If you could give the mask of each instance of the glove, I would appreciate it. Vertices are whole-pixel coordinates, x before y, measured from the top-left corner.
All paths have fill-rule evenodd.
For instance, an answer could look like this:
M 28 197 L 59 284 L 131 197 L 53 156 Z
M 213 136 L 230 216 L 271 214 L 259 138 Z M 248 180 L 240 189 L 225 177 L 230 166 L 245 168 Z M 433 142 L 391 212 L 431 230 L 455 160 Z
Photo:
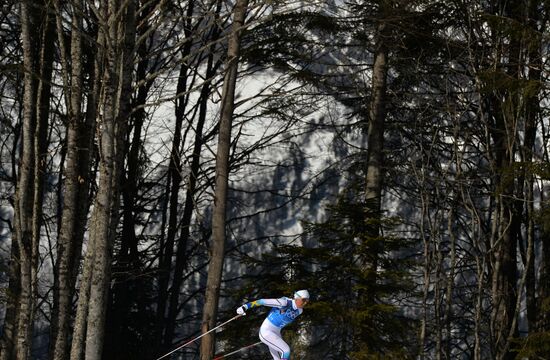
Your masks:
M 236 311 L 238 315 L 246 315 L 246 311 L 247 309 L 246 305 L 243 305 L 238 308 L 237 309 Z

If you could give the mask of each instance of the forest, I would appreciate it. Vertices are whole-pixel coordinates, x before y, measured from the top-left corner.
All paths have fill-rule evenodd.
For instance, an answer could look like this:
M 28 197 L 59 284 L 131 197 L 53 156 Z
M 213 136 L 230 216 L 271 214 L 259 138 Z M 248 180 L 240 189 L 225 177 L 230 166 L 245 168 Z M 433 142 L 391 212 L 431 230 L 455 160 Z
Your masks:
M 246 316 L 236 316 L 237 307 L 257 299 L 288 297 L 301 288 L 312 294 L 302 316 L 282 332 L 294 359 L 366 360 L 371 359 L 549 359 L 550 349 L 550 140 L 550 0 L 2 0 L 0 11 L 0 360 L 145 360 L 172 359 L 270 359 L 268 347 L 258 343 L 258 331 L 267 309 L 251 309 Z

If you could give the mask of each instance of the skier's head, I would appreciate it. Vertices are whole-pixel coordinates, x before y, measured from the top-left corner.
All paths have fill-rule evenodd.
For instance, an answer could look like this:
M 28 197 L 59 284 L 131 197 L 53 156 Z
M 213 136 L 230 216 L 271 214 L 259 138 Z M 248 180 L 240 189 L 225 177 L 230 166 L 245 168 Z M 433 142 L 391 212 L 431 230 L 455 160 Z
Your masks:
M 310 296 L 308 290 L 299 290 L 294 293 L 294 299 L 296 299 L 300 298 L 309 300 Z
M 299 290 L 294 293 L 294 297 L 295 301 L 297 307 L 301 308 L 306 304 L 309 302 L 310 296 L 308 290 Z

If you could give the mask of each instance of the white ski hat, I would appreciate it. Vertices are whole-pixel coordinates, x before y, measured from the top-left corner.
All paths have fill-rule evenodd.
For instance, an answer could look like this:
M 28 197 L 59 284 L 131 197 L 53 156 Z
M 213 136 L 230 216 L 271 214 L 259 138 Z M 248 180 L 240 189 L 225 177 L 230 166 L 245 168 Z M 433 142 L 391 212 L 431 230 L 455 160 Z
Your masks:
M 294 293 L 294 299 L 302 298 L 303 299 L 308 299 L 310 298 L 310 294 L 309 294 L 308 290 L 299 290 Z

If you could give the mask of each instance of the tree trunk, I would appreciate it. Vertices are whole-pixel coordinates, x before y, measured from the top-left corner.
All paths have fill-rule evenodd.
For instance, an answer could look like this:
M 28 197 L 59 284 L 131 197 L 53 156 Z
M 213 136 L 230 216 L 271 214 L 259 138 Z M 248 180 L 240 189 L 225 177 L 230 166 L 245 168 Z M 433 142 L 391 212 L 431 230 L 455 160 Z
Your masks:
M 85 347 L 84 340 L 86 330 L 87 312 L 87 307 L 89 299 L 89 285 L 92 269 L 93 251 L 87 251 L 83 267 L 78 298 L 78 304 L 77 311 L 73 328 L 70 355 L 69 359 L 81 359 Z M 90 149 L 93 148 L 93 142 L 94 138 L 93 133 L 98 115 L 98 102 L 102 87 L 101 81 L 98 80 L 104 70 L 104 49 L 105 37 L 102 29 L 99 28 L 97 38 L 97 51 L 96 49 L 93 65 L 94 69 L 92 78 L 93 82 L 88 97 L 86 119 L 86 124 L 92 126 L 91 128 L 87 126 L 87 131 L 89 131 L 89 143 Z M 87 249 L 93 249 L 93 239 L 90 237 L 87 244 Z M 75 249 L 75 254 L 80 255 L 80 250 Z M 93 154 L 90 154 L 90 160 Z
M 534 244 L 536 238 L 534 228 L 535 217 L 534 198 L 533 190 L 534 178 L 532 171 L 528 168 L 527 164 L 531 164 L 533 160 L 533 155 L 535 150 L 534 146 L 537 132 L 537 118 L 541 112 L 539 99 L 541 87 L 542 58 L 540 45 L 542 40 L 538 35 L 533 38 L 529 36 L 526 40 L 528 48 L 528 79 L 531 84 L 536 84 L 535 91 L 526 94 L 525 117 L 523 156 L 523 162 L 527 165 L 522 167 L 526 173 L 525 177 L 526 195 L 526 201 L 524 201 L 527 217 L 527 230 L 528 242 L 527 249 L 529 249 L 529 244 L 533 242 L 533 248 L 539 247 Z M 532 260 L 527 268 L 526 293 L 528 327 L 530 333 L 536 332 L 537 322 L 543 312 L 538 306 L 536 291 L 536 283 L 535 254 L 530 254 Z M 527 22 L 526 26 L 532 33 L 539 34 L 541 31 L 539 27 L 540 16 L 539 15 L 539 1 L 530 1 L 529 5 Z M 548 282 L 544 283 L 541 282 L 539 287 L 547 287 Z
M 515 146 L 520 102 L 518 89 L 514 88 L 500 89 L 496 88 L 491 100 L 494 123 L 492 134 L 494 145 L 496 189 L 497 233 L 497 240 L 493 243 L 494 259 L 492 286 L 492 320 L 495 349 L 495 354 L 496 359 L 510 360 L 516 357 L 509 349 L 510 340 L 509 335 L 518 331 L 512 328 L 514 321 L 517 295 L 517 283 L 518 275 L 516 262 L 518 241 L 521 236 L 521 217 L 515 205 L 514 189 L 517 185 L 518 180 L 514 169 L 514 165 L 516 153 Z M 502 58 L 508 60 L 503 64 L 509 77 L 519 81 L 519 65 L 522 60 L 520 49 L 521 43 L 516 31 L 510 37 L 508 51 Z M 519 17 L 521 13 L 521 3 L 502 3 L 501 9 L 505 11 L 506 16 L 512 18 Z
M 57 247 L 56 286 L 54 286 L 54 308 L 52 313 L 51 334 L 51 355 L 53 359 L 64 360 L 68 358 L 69 352 L 69 333 L 71 324 L 72 302 L 75 291 L 75 284 L 89 206 L 88 197 L 90 178 L 90 166 L 93 144 L 93 134 L 90 129 L 95 121 L 95 114 L 88 115 L 83 123 L 81 108 L 83 100 L 82 92 L 83 74 L 82 32 L 83 32 L 82 16 L 79 9 L 84 8 L 81 0 L 77 7 L 73 8 L 70 56 L 70 63 L 67 59 L 68 55 L 65 51 L 64 36 L 60 8 L 60 4 L 56 2 L 57 28 L 62 58 L 66 99 L 66 106 L 68 110 L 68 124 L 66 145 L 67 149 L 62 215 Z M 91 92 L 87 111 L 93 113 L 96 96 Z M 94 78 L 93 69 L 90 74 L 90 79 Z
M 136 343 L 131 337 L 126 322 L 130 316 L 130 312 L 145 294 L 140 294 L 140 284 L 142 277 L 137 274 L 140 268 L 140 262 L 138 250 L 138 239 L 136 235 L 135 216 L 135 206 L 141 177 L 140 170 L 140 156 L 143 146 L 141 138 L 143 125 L 147 118 L 147 114 L 144 108 L 153 81 L 146 78 L 151 65 L 146 41 L 142 41 L 139 45 L 138 50 L 139 61 L 136 74 L 136 83 L 143 84 L 137 89 L 137 94 L 133 108 L 139 108 L 131 113 L 133 131 L 128 130 L 128 134 L 132 133 L 132 138 L 124 145 L 127 150 L 127 174 L 122 175 L 123 183 L 121 188 L 124 207 L 122 211 L 122 233 L 120 237 L 120 248 L 115 257 L 115 265 L 118 275 L 113 278 L 112 299 L 108 312 L 108 331 L 104 351 L 104 359 L 120 359 L 123 353 L 127 355 L 128 349 L 117 345 L 121 343 L 125 344 Z M 138 32 L 138 37 L 145 36 L 149 32 L 148 38 L 152 41 L 157 34 L 150 28 L 147 18 L 154 9 L 153 4 L 148 4 L 140 13 L 138 23 L 143 23 Z
M 15 224 L 13 237 L 12 262 L 18 262 L 10 267 L 10 276 L 15 276 L 9 280 L 17 283 L 10 284 L 11 293 L 7 305 L 7 311 L 0 355 L 1 360 L 14 358 L 23 360 L 29 358 L 32 345 L 32 335 L 37 294 L 39 247 L 42 217 L 43 185 L 45 177 L 49 108 L 53 55 L 53 25 L 51 13 L 43 1 L 38 3 L 22 1 L 20 14 L 22 30 L 24 82 L 21 159 L 15 197 Z
M 170 297 L 164 342 L 165 347 L 169 346 L 173 340 L 179 305 L 179 299 L 183 278 L 183 274 L 187 261 L 187 257 L 186 253 L 190 234 L 190 229 L 194 207 L 196 186 L 200 168 L 200 155 L 202 150 L 203 140 L 203 129 L 207 115 L 207 107 L 211 90 L 211 84 L 207 81 L 202 85 L 199 101 L 199 113 L 195 133 L 195 137 L 187 188 L 183 213 L 181 221 L 182 226 L 177 248 L 173 279 L 171 290 Z M 207 65 L 205 79 L 212 79 L 219 64 L 213 65 L 215 49 L 212 49 L 209 55 Z M 216 28 L 213 32 L 210 42 L 216 42 L 219 38 L 219 32 Z M 218 1 L 216 13 L 219 14 L 221 2 Z
M 99 210 L 97 214 L 95 226 L 95 251 L 94 268 L 90 290 L 89 318 L 86 337 L 85 360 L 100 360 L 103 348 L 105 318 L 110 280 L 112 250 L 118 218 L 120 181 L 123 168 L 124 141 L 127 137 L 127 123 L 131 108 L 130 102 L 132 90 L 133 56 L 135 29 L 135 5 L 133 1 L 127 2 L 126 8 L 122 9 L 117 0 L 109 0 L 110 17 L 108 21 L 109 37 L 113 44 L 119 44 L 117 49 L 107 45 L 107 65 L 104 82 L 105 86 L 106 99 L 104 110 L 104 122 L 106 126 L 101 134 L 100 142 L 104 160 L 100 172 L 100 179 L 96 204 Z M 119 24 L 116 15 L 120 10 L 126 15 L 122 17 L 123 24 Z
M 537 308 L 540 309 L 539 317 L 534 325 L 534 331 L 539 332 L 550 332 L 550 310 L 545 302 L 547 303 L 550 298 L 550 275 L 550 228 L 549 224 L 545 224 L 545 227 L 540 240 L 543 242 L 541 258 L 540 275 L 540 285 L 537 291 Z
M 19 168 L 19 174 L 15 199 L 15 215 L 14 240 L 16 240 L 19 252 L 16 259 L 12 260 L 19 263 L 19 272 L 16 276 L 19 280 L 19 294 L 13 294 L 10 300 L 17 301 L 16 317 L 17 321 L 14 326 L 13 340 L 6 341 L 14 343 L 13 349 L 2 349 L 4 354 L 12 353 L 5 359 L 17 358 L 22 355 L 23 359 L 27 358 L 26 344 L 20 342 L 30 339 L 30 335 L 26 329 L 20 327 L 22 317 L 24 325 L 32 321 L 29 305 L 31 294 L 31 281 L 30 277 L 32 238 L 32 221 L 34 149 L 33 139 L 36 128 L 36 115 L 37 81 L 35 76 L 38 72 L 37 57 L 36 51 L 39 43 L 35 32 L 38 28 L 38 18 L 37 11 L 27 0 L 21 4 L 21 15 L 24 70 L 23 119 L 22 129 L 21 158 Z
M 380 209 L 383 178 L 383 169 L 384 125 L 386 113 L 386 83 L 388 67 L 387 62 L 387 51 L 386 43 L 388 40 L 388 34 L 387 25 L 384 20 L 380 20 L 377 30 L 377 38 L 374 59 L 372 86 L 372 98 L 370 104 L 369 115 L 367 164 L 366 187 L 365 191 L 367 202 L 372 201 L 372 208 L 375 214 L 379 213 Z M 379 230 L 379 226 L 375 226 L 373 235 L 378 236 Z
M 365 216 L 366 230 L 365 234 L 368 252 L 368 261 L 365 265 L 367 269 L 367 286 L 375 286 L 377 281 L 378 258 L 383 250 L 384 245 L 380 239 L 381 202 L 384 171 L 383 167 L 384 157 L 384 134 L 386 111 L 386 94 L 388 66 L 387 62 L 388 50 L 386 45 L 389 40 L 389 32 L 386 17 L 390 6 L 382 2 L 377 26 L 372 81 L 372 97 L 370 102 L 368 131 L 367 136 L 367 157 L 365 187 L 365 201 L 366 211 Z M 374 292 L 367 289 L 364 294 L 359 295 L 365 299 L 367 308 L 375 305 Z M 373 346 L 368 331 L 362 335 L 362 340 L 372 350 Z M 366 324 L 365 328 L 371 330 L 375 328 L 374 323 Z M 374 319 L 370 317 L 369 322 Z
M 216 166 L 215 195 L 212 222 L 212 236 L 211 255 L 209 265 L 202 321 L 202 332 L 204 333 L 215 326 L 217 319 L 218 305 L 225 251 L 225 230 L 226 208 L 229 168 L 229 155 L 236 80 L 237 78 L 241 36 L 243 29 L 249 0 L 237 0 L 234 10 L 233 28 L 229 40 L 227 58 L 227 65 L 222 94 L 222 98 Z M 200 360 L 211 360 L 214 354 L 215 342 L 214 334 L 210 333 L 201 339 Z
M 157 352 L 161 352 L 161 345 L 168 347 L 172 344 L 163 343 L 165 326 L 166 326 L 166 311 L 169 294 L 169 283 L 172 266 L 175 240 L 178 228 L 178 221 L 179 197 L 182 178 L 182 163 L 181 158 L 182 136 L 182 130 L 188 98 L 187 96 L 180 96 L 176 99 L 175 114 L 175 127 L 170 159 L 168 170 L 168 179 L 166 189 L 166 193 L 169 198 L 168 221 L 166 241 L 162 245 L 160 250 L 159 289 L 157 300 L 157 322 L 155 334 Z M 191 49 L 194 43 L 191 39 L 191 22 L 193 18 L 195 0 L 190 0 L 187 6 L 187 17 L 184 30 L 187 41 L 181 51 L 181 55 L 184 59 L 190 55 Z M 180 68 L 176 90 L 176 94 L 184 94 L 187 90 L 187 86 L 189 66 L 187 61 L 183 61 Z
M 106 33 L 105 59 L 106 63 L 103 75 L 103 97 L 98 131 L 100 155 L 100 169 L 98 190 L 91 221 L 90 236 L 90 246 L 86 257 L 84 278 L 80 290 L 83 296 L 79 299 L 79 312 L 81 324 L 86 326 L 84 357 L 87 360 L 100 360 L 103 348 L 105 317 L 110 278 L 112 247 L 118 218 L 120 179 L 123 167 L 124 140 L 126 137 L 127 117 L 130 112 L 130 101 L 133 64 L 133 53 L 135 30 L 135 5 L 133 1 L 126 2 L 123 9 L 117 0 L 106 0 L 102 4 L 103 25 Z M 70 359 L 81 359 L 81 354 L 76 348 Z M 119 19 L 119 13 L 123 14 Z
M 492 288 L 492 333 L 494 337 L 495 355 L 498 358 L 508 359 L 506 344 L 508 340 L 508 333 L 511 325 L 515 307 L 517 270 L 515 261 L 516 257 L 516 243 L 513 231 L 514 227 L 512 223 L 515 219 L 513 215 L 513 181 L 505 171 L 510 171 L 511 148 L 509 148 L 509 139 L 504 135 L 506 131 L 504 121 L 509 121 L 501 114 L 495 99 L 493 105 L 497 107 L 495 114 L 498 123 L 497 127 L 498 131 L 495 131 L 496 169 L 501 173 L 497 175 L 497 192 L 495 221 L 497 222 L 497 237 L 492 245 L 494 249 Z
M 0 344 L 0 360 L 10 360 L 14 359 L 13 354 L 14 348 L 15 330 L 16 324 L 18 320 L 20 288 L 20 281 L 19 276 L 20 272 L 19 251 L 18 242 L 15 231 L 12 238 L 12 243 L 10 255 L 9 274 L 9 281 L 6 305 L 2 336 Z

